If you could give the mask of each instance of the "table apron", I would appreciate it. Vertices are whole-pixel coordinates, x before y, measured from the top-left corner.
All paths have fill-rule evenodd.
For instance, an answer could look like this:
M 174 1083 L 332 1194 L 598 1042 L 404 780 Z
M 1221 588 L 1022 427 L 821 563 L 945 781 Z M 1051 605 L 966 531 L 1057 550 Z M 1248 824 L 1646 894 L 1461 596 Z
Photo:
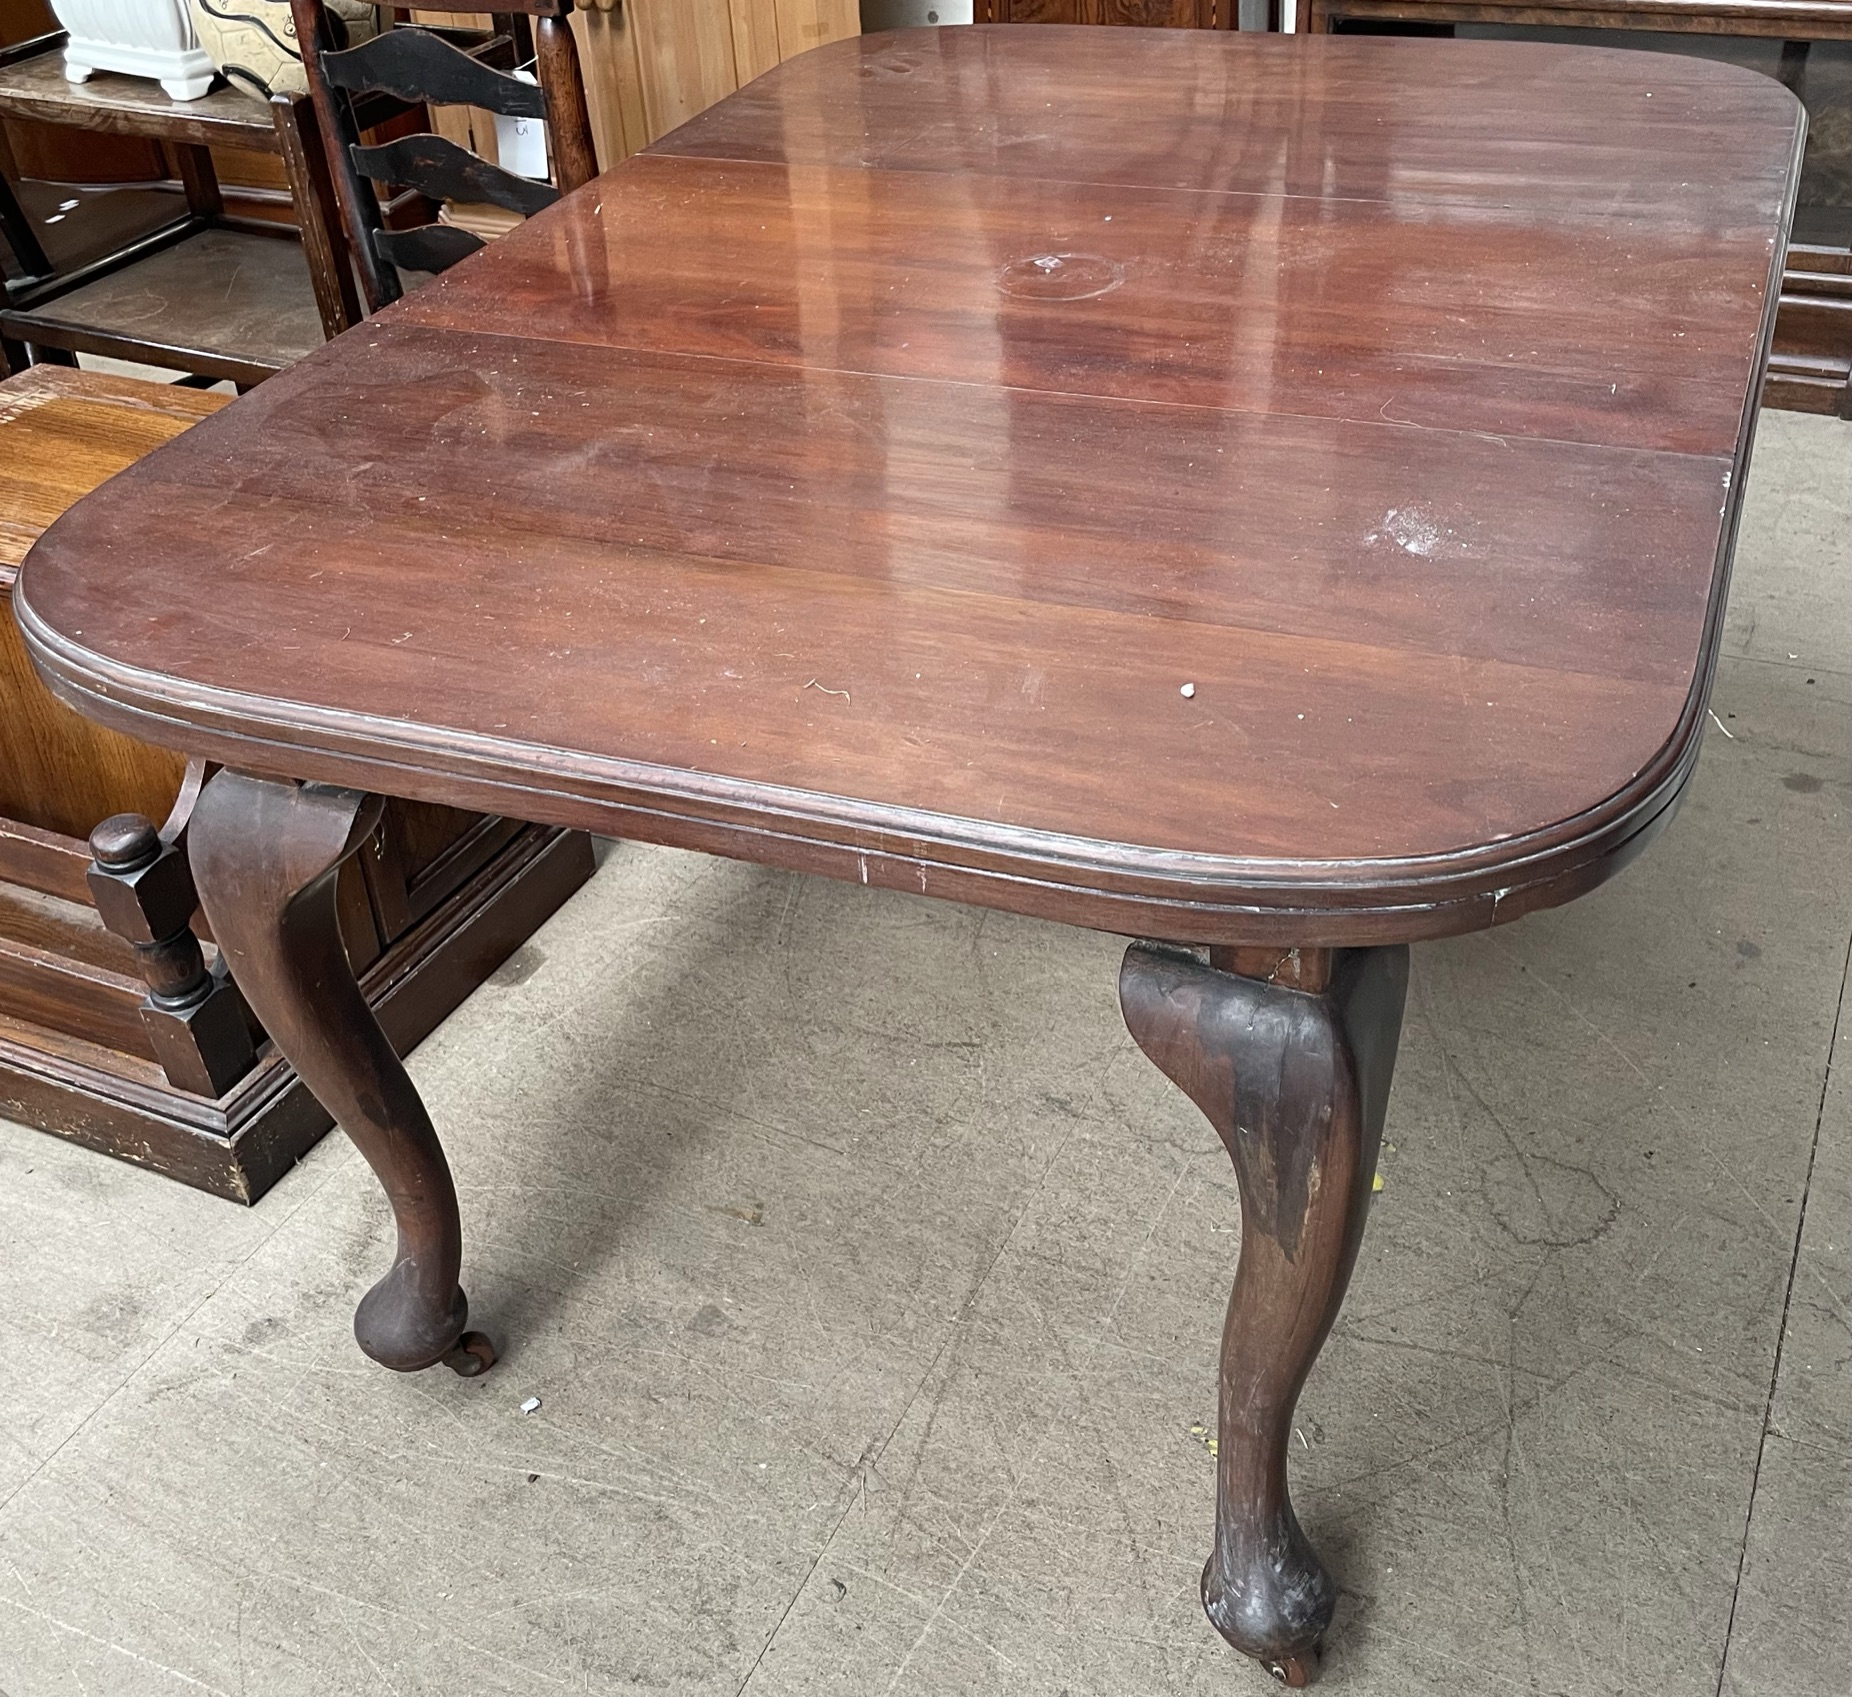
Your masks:
M 711 854 L 843 881 L 1003 910 L 1120 935 L 1195 945 L 1255 944 L 1300 947 L 1360 947 L 1440 938 L 1483 929 L 1581 897 L 1630 863 L 1670 823 L 1695 765 L 1701 738 L 1691 734 L 1674 760 L 1628 807 L 1593 815 L 1587 832 L 1527 853 L 1519 843 L 1503 865 L 1480 864 L 1411 877 L 1407 863 L 1385 869 L 1383 881 L 1258 879 L 1218 887 L 1194 878 L 1111 871 L 1001 849 L 928 839 L 905 831 L 840 823 L 769 810 L 627 790 L 599 796 L 462 771 L 391 763 L 372 755 L 287 745 L 178 718 L 78 683 L 36 652 L 37 620 L 18 606 L 42 679 L 74 709 L 133 736 L 259 775 L 322 783 Z

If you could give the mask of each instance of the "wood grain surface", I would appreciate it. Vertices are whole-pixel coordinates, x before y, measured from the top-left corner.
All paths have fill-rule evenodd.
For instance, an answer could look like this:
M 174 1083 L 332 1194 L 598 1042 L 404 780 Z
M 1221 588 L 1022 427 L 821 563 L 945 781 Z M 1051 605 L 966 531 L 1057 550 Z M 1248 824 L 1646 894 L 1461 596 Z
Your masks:
M 144 462 L 55 525 L 24 568 L 21 620 L 56 687 L 109 723 L 249 768 L 649 838 L 1148 935 L 1221 943 L 1363 944 L 1471 928 L 1579 893 L 1621 864 L 1669 814 L 1696 754 L 1801 139 L 1800 107 L 1773 81 L 1707 62 L 1556 46 L 1038 27 L 909 32 L 840 43 L 792 61 Z
M 267 107 L 231 87 L 221 87 L 196 100 L 176 102 L 153 80 L 99 71 L 83 84 L 68 83 L 63 74 L 62 53 L 48 52 L 0 68 L 0 115 L 96 131 L 200 145 L 220 145 L 275 153 L 277 135 Z
M 29 547 L 77 498 L 229 402 L 227 395 L 48 364 L 15 376 L 0 386 L 0 587 L 8 586 Z
M 8 599 L 17 564 L 37 536 L 78 497 L 228 403 L 224 395 L 54 366 L 40 366 L 0 384 L 0 603 Z M 72 713 L 40 686 L 13 620 L 0 609 L 0 814 L 15 828 L 23 826 L 81 841 L 105 815 L 132 808 L 164 819 L 181 781 L 184 761 L 164 750 L 149 748 Z M 19 875 L 0 847 L 0 878 Z M 70 892 L 82 897 L 81 870 Z

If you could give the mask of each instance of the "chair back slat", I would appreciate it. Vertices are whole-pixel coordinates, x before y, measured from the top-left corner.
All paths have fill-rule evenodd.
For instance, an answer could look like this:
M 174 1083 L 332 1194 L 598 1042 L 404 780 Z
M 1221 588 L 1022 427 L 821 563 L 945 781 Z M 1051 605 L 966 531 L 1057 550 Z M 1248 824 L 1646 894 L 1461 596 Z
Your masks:
M 486 244 L 478 237 L 450 223 L 392 229 L 420 199 L 485 203 L 528 217 L 592 180 L 597 167 L 578 49 L 567 20 L 573 0 L 529 0 L 517 7 L 534 21 L 515 20 L 512 32 L 491 38 L 472 54 L 434 31 L 402 23 L 355 47 L 346 47 L 322 0 L 290 0 L 291 12 L 367 311 L 375 311 L 403 295 L 400 269 L 439 272 Z M 370 146 L 364 143 L 355 101 L 368 96 L 392 96 L 400 102 L 471 108 L 505 117 L 545 121 L 552 185 L 518 176 L 435 134 L 418 134 Z M 513 64 L 513 55 L 531 50 L 537 82 L 499 70 L 487 59 Z M 390 202 L 389 218 L 376 184 L 419 191 Z
M 381 229 L 373 233 L 374 250 L 380 258 L 396 268 L 435 273 L 443 271 L 486 245 L 482 238 L 455 225 L 434 223 L 408 230 L 396 231 Z
M 374 181 L 415 188 L 435 199 L 475 203 L 489 203 L 527 217 L 556 202 L 559 192 L 546 182 L 523 177 L 488 162 L 444 137 L 423 132 L 375 146 L 355 146 L 351 151 L 357 170 Z
M 509 117 L 547 118 L 546 93 L 537 85 L 493 69 L 438 35 L 416 26 L 402 25 L 386 31 L 357 46 L 322 54 L 323 72 L 329 86 L 349 92 L 385 92 L 407 102 L 474 106 Z

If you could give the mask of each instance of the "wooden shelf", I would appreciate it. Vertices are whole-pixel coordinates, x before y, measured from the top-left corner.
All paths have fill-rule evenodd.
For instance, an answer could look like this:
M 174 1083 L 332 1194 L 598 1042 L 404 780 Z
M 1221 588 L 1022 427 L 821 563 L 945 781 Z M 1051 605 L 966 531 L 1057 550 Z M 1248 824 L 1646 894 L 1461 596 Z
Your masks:
M 0 312 L 0 334 L 36 344 L 168 366 L 249 386 L 301 359 L 327 340 L 304 250 L 286 231 L 271 234 L 208 226 L 165 249 L 24 312 Z
M 80 85 L 65 81 L 58 37 L 48 37 L 26 54 L 0 61 L 0 117 L 155 140 L 168 147 L 182 178 L 183 204 L 167 229 L 124 239 L 113 251 L 73 264 L 44 239 L 53 273 L 9 280 L 0 325 L 10 367 L 20 367 L 33 347 L 68 360 L 83 352 L 165 366 L 249 387 L 288 365 L 358 319 L 359 307 L 318 133 L 307 97 L 264 103 L 225 87 L 194 101 L 174 101 L 153 81 L 99 72 Z M 276 154 L 283 160 L 299 231 L 227 216 L 210 149 L 215 146 Z M 63 235 L 41 217 L 28 219 L 31 236 Z M 71 220 L 93 222 L 82 196 Z
M 227 146 L 274 153 L 279 151 L 274 125 L 264 103 L 230 88 L 216 89 L 196 101 L 179 102 L 166 95 L 157 82 L 99 71 L 83 84 L 72 84 L 63 77 L 61 52 L 52 50 L 0 67 L 0 116 L 39 121 L 55 125 L 201 146 Z

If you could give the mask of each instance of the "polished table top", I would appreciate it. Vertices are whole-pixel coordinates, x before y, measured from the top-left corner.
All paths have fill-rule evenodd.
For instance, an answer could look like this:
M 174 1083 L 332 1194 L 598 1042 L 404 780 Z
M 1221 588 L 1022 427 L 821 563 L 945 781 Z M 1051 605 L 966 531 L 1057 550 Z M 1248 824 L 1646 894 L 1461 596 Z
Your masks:
M 1120 929 L 1198 941 L 1361 943 L 1463 930 L 1574 894 L 1613 870 L 1667 814 L 1695 759 L 1802 137 L 1800 106 L 1773 80 L 1701 60 L 1547 45 L 1041 27 L 916 31 L 840 43 L 794 60 L 137 465 L 63 518 L 27 560 L 18 611 L 53 686 L 105 721 L 243 767 L 577 824 Z

